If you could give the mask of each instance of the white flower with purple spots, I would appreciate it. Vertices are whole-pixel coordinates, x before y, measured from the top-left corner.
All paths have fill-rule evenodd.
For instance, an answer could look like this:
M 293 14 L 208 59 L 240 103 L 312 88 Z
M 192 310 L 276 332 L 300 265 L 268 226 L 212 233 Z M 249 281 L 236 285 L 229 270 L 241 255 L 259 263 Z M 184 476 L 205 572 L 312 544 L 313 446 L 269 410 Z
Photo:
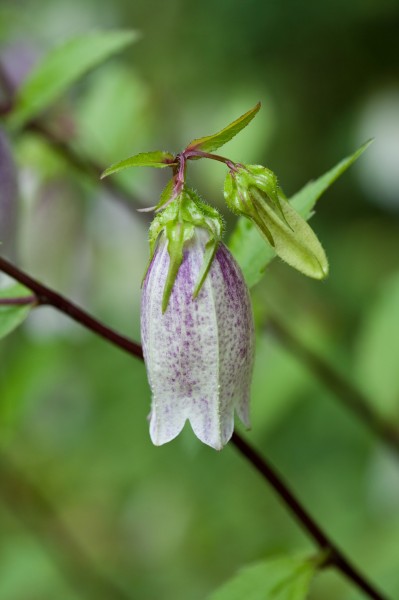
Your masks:
M 163 311 L 163 298 L 170 265 L 167 236 L 162 233 L 143 284 L 141 323 L 143 350 L 149 380 L 152 391 L 152 405 L 150 419 L 150 434 L 154 445 L 161 445 L 175 438 L 188 419 L 196 436 L 204 443 L 219 450 L 229 441 L 233 432 L 235 410 L 245 426 L 249 427 L 249 399 L 254 353 L 254 334 L 252 310 L 248 291 L 241 272 L 230 252 L 222 243 L 218 244 L 208 272 L 196 296 L 194 292 L 203 267 L 208 244 L 211 237 L 208 230 L 196 226 L 191 238 L 184 245 L 182 260 L 175 277 L 166 310 Z

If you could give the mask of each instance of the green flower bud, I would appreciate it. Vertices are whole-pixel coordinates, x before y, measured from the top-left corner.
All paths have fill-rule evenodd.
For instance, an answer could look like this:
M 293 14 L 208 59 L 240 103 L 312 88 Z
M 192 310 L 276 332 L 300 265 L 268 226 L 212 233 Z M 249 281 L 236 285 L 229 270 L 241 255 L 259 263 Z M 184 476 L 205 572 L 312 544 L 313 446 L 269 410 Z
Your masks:
M 324 278 L 328 273 L 328 262 L 324 251 L 314 232 L 304 219 L 297 213 L 285 198 L 278 185 L 277 178 L 273 172 L 260 165 L 237 165 L 226 177 L 224 188 L 224 193 L 227 205 L 235 213 L 250 219 L 256 226 L 262 235 L 274 249 L 277 255 L 289 264 L 306 275 L 318 279 Z

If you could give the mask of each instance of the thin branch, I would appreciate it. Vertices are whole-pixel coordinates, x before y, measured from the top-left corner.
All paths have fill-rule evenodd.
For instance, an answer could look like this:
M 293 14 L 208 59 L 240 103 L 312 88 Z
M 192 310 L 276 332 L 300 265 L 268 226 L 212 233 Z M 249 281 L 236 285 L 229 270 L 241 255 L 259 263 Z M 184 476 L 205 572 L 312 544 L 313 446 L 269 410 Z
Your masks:
M 386 597 L 367 581 L 366 577 L 358 571 L 332 541 L 314 519 L 300 503 L 286 484 L 279 472 L 246 441 L 235 432 L 233 434 L 232 441 L 236 447 L 241 453 L 273 488 L 277 494 L 287 507 L 305 532 L 311 537 L 321 550 L 327 551 L 327 559 L 323 566 L 334 566 L 360 589 L 371 598 L 375 600 L 384 600 Z
M 266 324 L 276 336 L 295 357 L 300 359 L 341 402 L 344 406 L 348 408 L 382 441 L 399 457 L 399 429 L 395 424 L 387 421 L 374 410 L 365 396 L 351 383 L 332 366 L 310 349 L 301 341 L 275 316 L 269 316 Z
M 4 306 L 23 305 L 33 304 L 37 303 L 37 297 L 34 295 L 29 295 L 31 296 L 26 296 L 10 298 L 0 298 L 0 306 Z
M 119 334 L 96 319 L 70 301 L 51 289 L 37 281 L 5 259 L 0 256 L 0 270 L 2 271 L 21 283 L 34 292 L 38 305 L 51 305 L 88 329 L 120 348 L 142 359 L 142 349 L 140 345 Z
M 318 547 L 328 552 L 329 556 L 328 564 L 334 566 L 369 597 L 375 600 L 387 600 L 385 596 L 376 589 L 350 562 L 296 498 L 287 486 L 278 472 L 242 438 L 235 432 L 231 441 L 241 453 L 273 488 L 277 494 L 310 538 L 316 543 Z M 63 297 L 36 281 L 6 260 L 0 258 L 0 269 L 23 284 L 34 292 L 42 303 L 51 305 L 73 318 L 92 331 L 129 353 L 139 358 L 143 358 L 141 346 L 119 335 L 94 319 Z M 118 338 L 124 342 L 118 343 Z
M 36 485 L 3 453 L 0 457 L 0 476 L 2 484 L 0 489 L 0 493 L 7 506 L 28 529 L 37 535 L 42 536 L 45 530 L 45 548 L 51 559 L 55 561 L 62 572 L 68 573 L 68 578 L 72 578 L 72 582 L 77 592 L 81 595 L 82 589 L 86 590 L 94 600 L 130 600 L 131 596 L 99 570 L 78 541 L 74 537 L 60 518 L 52 504 Z

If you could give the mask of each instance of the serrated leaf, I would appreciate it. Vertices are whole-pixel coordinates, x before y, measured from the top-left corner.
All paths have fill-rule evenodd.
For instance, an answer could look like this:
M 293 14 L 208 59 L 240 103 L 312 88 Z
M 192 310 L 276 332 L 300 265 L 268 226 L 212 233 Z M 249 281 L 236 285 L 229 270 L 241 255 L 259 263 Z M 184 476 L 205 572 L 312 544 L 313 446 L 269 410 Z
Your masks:
M 14 108 L 10 117 L 10 124 L 14 127 L 19 127 L 28 121 L 36 117 L 58 99 L 69 87 L 90 70 L 111 56 L 134 42 L 138 37 L 138 33 L 134 31 L 111 31 L 95 32 L 74 37 L 62 45 L 50 51 L 34 69 L 17 92 Z
M 256 106 L 244 114 L 220 131 L 212 135 L 196 139 L 190 142 L 187 149 L 194 150 L 200 150 L 204 152 L 212 152 L 228 142 L 250 123 L 260 109 L 260 101 Z
M 273 249 L 267 245 L 255 226 L 244 217 L 240 217 L 234 230 L 229 240 L 229 247 L 241 268 L 248 286 L 252 287 L 260 281 L 267 266 L 276 255 Z M 314 181 L 308 183 L 288 201 L 303 218 L 309 219 L 317 201 L 333 182 L 337 179 L 357 160 L 373 140 L 369 140 L 351 155 L 347 157 L 326 173 Z
M 172 154 L 164 151 L 152 151 L 154 152 L 141 153 L 132 156 L 119 162 L 115 163 L 109 167 L 102 173 L 101 178 L 102 179 L 110 175 L 131 167 L 146 167 L 163 168 L 177 165 Z
M 303 600 L 307 598 L 311 582 L 317 570 L 317 562 L 312 559 L 308 559 L 301 557 L 284 556 L 253 564 L 243 568 L 230 580 L 209 596 L 208 600 L 265 600 Z
M 28 315 L 34 304 L 30 304 L 0 305 L 0 338 L 3 338 L 11 332 L 23 322 Z M 0 298 L 17 298 L 26 296 L 30 296 L 33 294 L 26 288 L 20 284 L 16 284 L 0 290 Z

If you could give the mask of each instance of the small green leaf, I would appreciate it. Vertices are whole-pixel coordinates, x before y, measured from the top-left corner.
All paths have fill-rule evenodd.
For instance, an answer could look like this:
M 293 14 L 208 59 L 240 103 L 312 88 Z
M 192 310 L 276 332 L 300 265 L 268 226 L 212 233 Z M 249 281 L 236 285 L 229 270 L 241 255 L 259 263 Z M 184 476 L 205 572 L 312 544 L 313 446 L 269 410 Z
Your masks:
M 254 600 L 305 600 L 308 596 L 310 584 L 317 570 L 318 563 L 314 559 L 286 555 L 281 557 L 255 563 L 243 568 L 230 580 L 209 596 L 208 600 Z
M 114 164 L 109 167 L 102 173 L 101 178 L 102 179 L 110 175 L 131 167 L 143 167 L 143 166 L 159 168 L 163 168 L 177 165 L 172 154 L 162 151 L 152 151 L 154 152 L 141 153 L 130 157 Z
M 311 215 L 312 210 L 317 200 L 361 155 L 373 141 L 372 139 L 366 142 L 357 150 L 351 155 L 345 158 L 330 170 L 317 179 L 308 183 L 298 192 L 290 198 L 290 203 L 304 218 L 308 219 Z
M 10 118 L 10 124 L 14 127 L 19 127 L 28 121 L 36 117 L 58 99 L 69 87 L 90 70 L 104 61 L 111 56 L 137 40 L 138 36 L 136 31 L 113 31 L 95 32 L 78 36 L 71 39 L 49 52 L 30 74 L 17 93 L 14 109 Z
M 33 306 L 33 302 L 28 304 L 20 304 L 0 305 L 0 339 L 6 336 L 23 322 L 28 315 Z M 6 288 L 0 289 L 0 298 L 17 298 L 27 296 L 32 296 L 31 291 L 19 284 L 16 284 Z
M 240 217 L 234 230 L 229 240 L 229 247 L 241 268 L 248 286 L 252 287 L 260 281 L 268 264 L 275 258 L 276 254 L 272 248 L 266 244 L 256 227 L 244 217 Z M 309 183 L 292 197 L 289 201 L 297 212 L 306 219 L 310 218 L 313 209 L 317 201 L 330 185 L 344 173 L 346 169 L 356 161 L 370 144 L 373 140 L 369 140 L 351 155 L 341 161 L 329 171 L 314 181 Z
M 187 149 L 194 150 L 200 150 L 204 152 L 212 152 L 227 143 L 249 124 L 261 107 L 260 101 L 256 106 L 241 116 L 222 130 L 212 135 L 196 139 L 190 142 Z

